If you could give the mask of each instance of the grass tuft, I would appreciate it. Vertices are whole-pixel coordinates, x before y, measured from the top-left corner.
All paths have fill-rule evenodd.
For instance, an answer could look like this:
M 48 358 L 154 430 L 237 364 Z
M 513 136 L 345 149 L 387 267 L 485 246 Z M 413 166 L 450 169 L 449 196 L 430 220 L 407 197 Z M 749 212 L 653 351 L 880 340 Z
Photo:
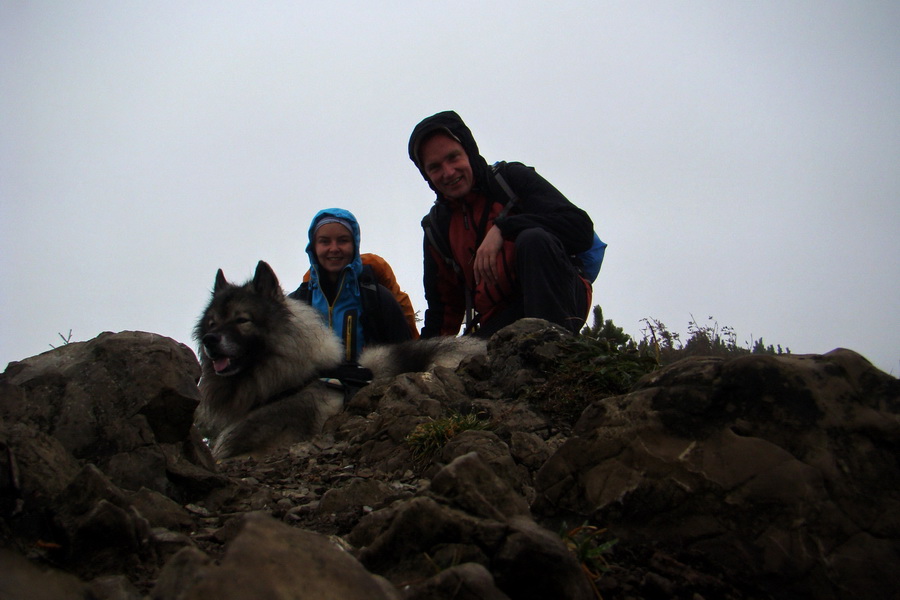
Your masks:
M 588 579 L 596 598 L 603 600 L 596 583 L 610 567 L 605 555 L 610 554 L 618 539 L 602 540 L 602 536 L 608 531 L 604 528 L 599 528 L 585 523 L 569 530 L 565 524 L 559 535 L 565 544 L 573 553 L 580 564 L 582 571 Z
M 428 421 L 420 424 L 406 437 L 405 441 L 408 446 L 415 461 L 421 464 L 427 463 L 451 440 L 464 431 L 471 430 L 487 430 L 491 428 L 490 423 L 474 414 L 463 415 L 454 413 L 447 417 Z

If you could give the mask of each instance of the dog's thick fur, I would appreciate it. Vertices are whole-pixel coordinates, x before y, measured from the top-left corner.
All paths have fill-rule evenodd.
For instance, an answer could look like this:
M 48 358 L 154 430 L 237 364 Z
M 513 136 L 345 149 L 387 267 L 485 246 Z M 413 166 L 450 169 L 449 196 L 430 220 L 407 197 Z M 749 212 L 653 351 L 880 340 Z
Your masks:
M 221 269 L 217 273 L 211 300 L 193 333 L 198 343 L 202 374 L 200 386 L 201 401 L 194 419 L 200 431 L 210 439 L 214 456 L 218 458 L 261 452 L 273 447 L 310 438 L 320 431 L 325 421 L 343 408 L 344 392 L 324 384 L 318 375 L 341 364 L 343 350 L 340 340 L 310 305 L 285 297 L 271 266 L 260 260 L 253 279 L 242 285 L 229 284 Z M 455 368 L 463 358 L 485 351 L 485 341 L 472 338 L 436 338 L 395 345 L 366 348 L 359 363 L 370 369 L 376 378 L 392 376 L 405 372 L 425 371 L 439 365 Z

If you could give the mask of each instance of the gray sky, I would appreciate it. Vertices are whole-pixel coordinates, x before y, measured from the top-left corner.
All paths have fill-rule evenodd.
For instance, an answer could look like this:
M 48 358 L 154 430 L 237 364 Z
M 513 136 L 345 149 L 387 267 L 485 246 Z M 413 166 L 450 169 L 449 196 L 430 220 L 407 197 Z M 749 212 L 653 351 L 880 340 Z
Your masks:
M 419 311 L 425 309 L 421 280 L 421 220 L 434 197 L 406 155 L 407 137 L 417 121 L 440 110 L 455 109 L 471 127 L 486 160 L 519 160 L 534 167 L 591 216 L 610 249 L 593 291 L 606 316 L 637 338 L 648 316 L 685 335 L 692 314 L 703 325 L 709 316 L 736 330 L 739 343 L 760 337 L 798 353 L 824 353 L 838 346 L 854 349 L 896 376 L 900 371 L 900 236 L 900 4 L 892 1 L 466 2 L 153 2 L 0 0 L 0 366 L 47 350 L 71 330 L 73 342 L 90 339 L 103 331 L 140 330 L 167 335 L 194 348 L 191 334 L 219 267 L 234 281 L 249 278 L 259 258 L 270 262 L 286 289 L 293 290 L 308 266 L 304 251 L 308 222 L 318 209 L 337 205 L 355 212 L 362 225 L 362 250 L 385 256 Z

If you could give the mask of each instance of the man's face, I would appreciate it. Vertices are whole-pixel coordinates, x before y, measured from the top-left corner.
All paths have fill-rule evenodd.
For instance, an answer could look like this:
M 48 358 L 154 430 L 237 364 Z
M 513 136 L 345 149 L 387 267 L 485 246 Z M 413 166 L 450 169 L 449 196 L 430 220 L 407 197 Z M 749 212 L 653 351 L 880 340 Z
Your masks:
M 346 266 L 352 261 L 354 254 L 354 244 L 352 234 L 342 225 L 338 223 L 327 223 L 318 229 L 315 234 L 315 252 L 318 263 L 330 278 L 335 279 L 342 270 Z
M 436 190 L 445 197 L 455 199 L 461 199 L 470 192 L 474 184 L 474 175 L 467 154 L 460 143 L 441 133 L 432 136 L 423 143 L 420 153 L 421 164 L 425 173 Z

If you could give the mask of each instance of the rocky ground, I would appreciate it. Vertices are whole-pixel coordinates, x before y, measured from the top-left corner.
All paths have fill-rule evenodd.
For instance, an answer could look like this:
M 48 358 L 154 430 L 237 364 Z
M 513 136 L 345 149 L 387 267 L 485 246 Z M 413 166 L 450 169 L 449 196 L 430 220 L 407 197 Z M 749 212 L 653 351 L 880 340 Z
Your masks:
M 896 598 L 900 585 L 900 468 L 900 384 L 851 351 L 839 350 L 823 356 L 749 356 L 735 359 L 691 358 L 650 373 L 624 394 L 580 398 L 585 409 L 564 418 L 533 393 L 566 395 L 572 390 L 546 389 L 553 366 L 569 351 L 567 335 L 543 322 L 524 321 L 495 335 L 487 357 L 474 359 L 457 371 L 405 375 L 364 388 L 317 438 L 264 455 L 214 463 L 191 426 L 199 370 L 191 349 L 152 334 L 125 332 L 67 346 L 9 366 L 0 381 L 0 598 L 180 599 L 185 598 L 599 598 L 611 599 Z

